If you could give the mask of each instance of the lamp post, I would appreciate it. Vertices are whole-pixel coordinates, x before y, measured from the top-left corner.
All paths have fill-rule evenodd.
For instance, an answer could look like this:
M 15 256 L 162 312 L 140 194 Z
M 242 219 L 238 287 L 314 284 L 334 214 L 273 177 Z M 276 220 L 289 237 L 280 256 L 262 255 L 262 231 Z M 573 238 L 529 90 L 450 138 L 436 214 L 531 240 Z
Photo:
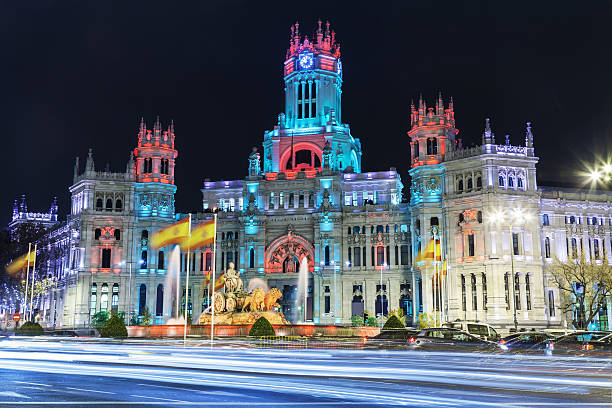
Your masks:
M 515 331 L 518 331 L 517 309 L 516 286 L 516 276 L 514 266 L 514 257 L 515 253 L 513 232 L 513 227 L 523 225 L 531 219 L 531 214 L 526 212 L 518 206 L 510 211 L 509 215 L 503 210 L 498 210 L 494 215 L 493 222 L 500 224 L 506 217 L 508 220 L 510 239 L 511 265 L 512 284 L 513 308 L 513 320 Z M 518 241 L 517 246 L 518 248 Z
M 383 295 L 385 292 L 383 289 L 383 269 L 387 266 L 386 262 L 382 262 L 380 266 L 380 298 L 381 314 L 380 312 L 381 317 L 384 316 L 384 308 Z M 382 319 L 379 319 L 379 322 L 382 323 Z

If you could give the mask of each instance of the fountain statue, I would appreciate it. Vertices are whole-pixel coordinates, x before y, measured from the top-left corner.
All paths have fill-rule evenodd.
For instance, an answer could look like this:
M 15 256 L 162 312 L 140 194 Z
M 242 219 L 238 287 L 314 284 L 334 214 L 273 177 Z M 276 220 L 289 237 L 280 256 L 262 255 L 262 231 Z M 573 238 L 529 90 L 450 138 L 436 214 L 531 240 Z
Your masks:
M 275 288 L 270 289 L 266 292 L 263 287 L 259 284 L 249 292 L 243 291 L 243 282 L 240 277 L 240 273 L 234 269 L 234 263 L 230 262 L 228 268 L 225 272 L 224 277 L 225 281 L 224 286 L 224 292 L 218 291 L 213 293 L 214 301 L 214 324 L 222 324 L 245 325 L 252 324 L 258 319 L 263 316 L 271 323 L 280 325 L 291 324 L 286 319 L 282 312 L 274 310 L 280 306 L 276 301 L 283 296 L 279 289 Z M 199 317 L 199 324 L 211 324 L 212 318 L 210 311 L 206 311 Z

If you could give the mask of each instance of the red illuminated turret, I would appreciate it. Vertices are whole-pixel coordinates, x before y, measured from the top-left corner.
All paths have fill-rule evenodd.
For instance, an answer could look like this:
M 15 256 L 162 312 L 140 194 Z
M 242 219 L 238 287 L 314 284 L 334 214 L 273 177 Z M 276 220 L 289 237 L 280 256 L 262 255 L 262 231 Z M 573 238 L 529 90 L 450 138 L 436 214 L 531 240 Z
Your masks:
M 174 147 L 175 136 L 173 123 L 172 121 L 167 131 L 163 131 L 158 116 L 152 131 L 147 129 L 144 119 L 141 120 L 138 137 L 138 146 L 134 150 L 136 178 L 137 182 L 158 182 L 168 184 L 174 184 L 174 172 L 175 160 L 178 154 Z
M 330 23 L 327 21 L 325 30 L 322 29 L 322 23 L 319 19 L 317 30 L 311 39 L 307 36 L 301 37 L 299 31 L 299 23 L 296 22 L 291 28 L 290 46 L 287 52 L 284 67 L 284 75 L 287 76 L 298 69 L 297 62 L 298 56 L 304 52 L 310 52 L 314 57 L 314 64 L 313 69 L 322 69 L 334 72 L 338 71 L 337 61 L 340 57 L 340 46 L 335 40 L 335 32 L 330 30 Z

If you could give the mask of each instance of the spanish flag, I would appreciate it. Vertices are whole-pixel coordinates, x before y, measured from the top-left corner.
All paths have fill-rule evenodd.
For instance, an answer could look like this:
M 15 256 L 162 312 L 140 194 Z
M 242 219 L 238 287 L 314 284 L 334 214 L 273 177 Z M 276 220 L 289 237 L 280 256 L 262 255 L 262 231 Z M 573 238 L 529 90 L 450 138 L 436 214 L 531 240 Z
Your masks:
M 212 244 L 214 242 L 215 226 L 214 220 L 213 220 L 200 224 L 191 231 L 191 235 L 181 243 L 181 246 L 192 249 Z
M 217 279 L 216 277 L 214 289 L 215 292 L 223 288 L 225 284 L 225 282 L 224 271 Z
M 25 268 L 28 264 L 28 257 L 29 259 L 29 265 L 32 266 L 35 264 L 35 260 L 36 256 L 35 251 L 31 251 L 29 254 L 25 254 L 16 259 L 6 267 L 7 274 L 13 274 L 20 271 Z
M 151 246 L 154 248 L 159 248 L 176 243 L 181 243 L 189 237 L 190 225 L 190 216 L 179 221 L 156 232 L 151 238 Z
M 420 251 L 417 257 L 416 262 L 420 262 L 426 260 L 434 260 L 434 241 L 435 240 L 431 239 L 424 251 Z M 441 256 L 441 251 L 440 240 L 437 240 L 435 246 L 435 253 L 436 261 L 441 261 L 442 257 Z

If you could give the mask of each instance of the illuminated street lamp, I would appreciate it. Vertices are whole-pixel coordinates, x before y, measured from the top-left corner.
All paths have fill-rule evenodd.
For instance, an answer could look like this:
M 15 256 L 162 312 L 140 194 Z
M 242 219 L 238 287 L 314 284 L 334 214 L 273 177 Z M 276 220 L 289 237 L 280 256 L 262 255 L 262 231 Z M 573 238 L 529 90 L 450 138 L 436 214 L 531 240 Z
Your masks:
M 587 179 L 590 183 L 592 187 L 599 184 L 608 185 L 612 180 L 612 163 L 608 162 L 603 163 L 598 166 L 592 167 L 594 168 L 587 167 L 587 171 L 583 173 Z
M 510 239 L 511 249 L 510 247 L 511 257 L 512 290 L 513 298 L 513 318 L 515 331 L 518 330 L 516 293 L 516 277 L 514 269 L 514 243 L 512 229 L 513 231 L 513 226 L 518 226 L 523 225 L 532 219 L 532 214 L 518 207 L 512 209 L 508 212 L 502 209 L 494 212 L 490 222 L 499 225 L 501 225 L 507 222 L 509 227 Z

